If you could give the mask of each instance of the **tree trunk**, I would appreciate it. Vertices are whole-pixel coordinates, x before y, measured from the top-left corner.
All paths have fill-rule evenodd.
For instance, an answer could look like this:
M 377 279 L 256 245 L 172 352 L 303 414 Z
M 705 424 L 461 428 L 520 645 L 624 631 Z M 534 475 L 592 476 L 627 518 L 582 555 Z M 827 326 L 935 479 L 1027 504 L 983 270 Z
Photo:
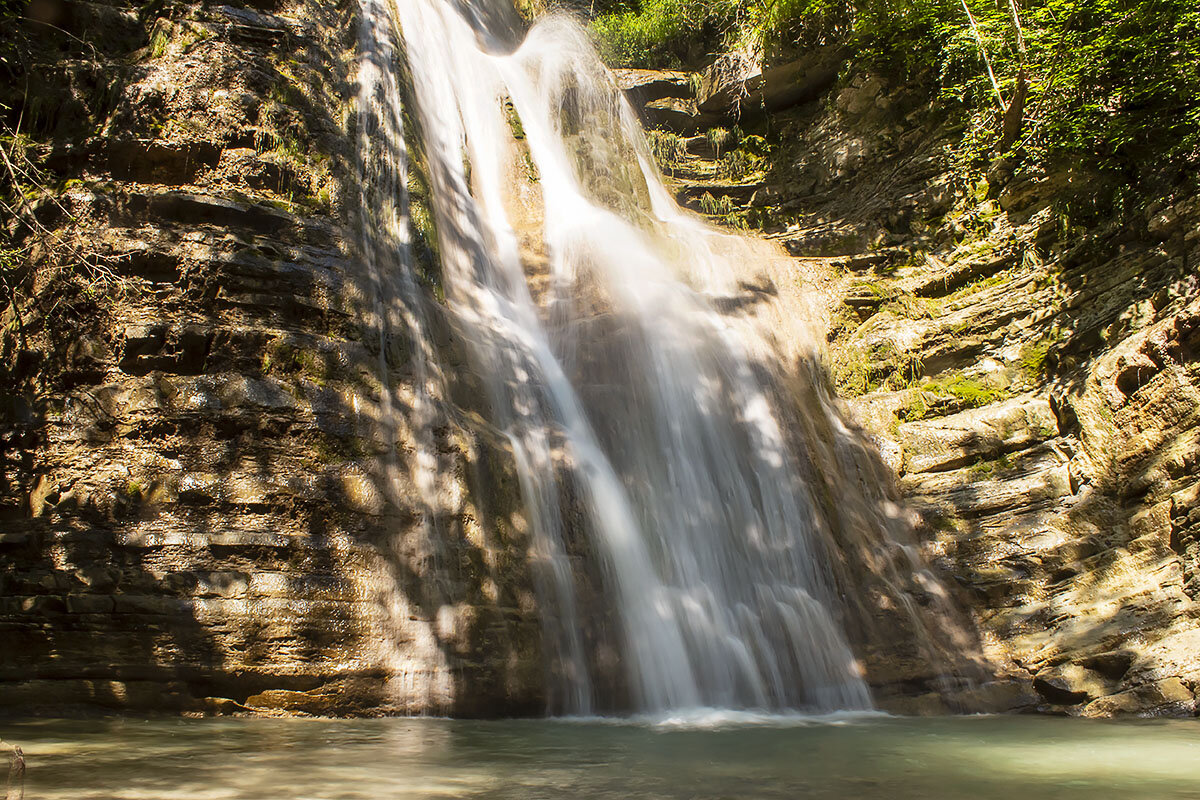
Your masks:
M 1007 151 L 1009 147 L 1018 140 L 1023 126 L 1024 118 L 1024 110 L 1028 94 L 1028 85 L 1025 68 L 1021 67 L 1017 76 L 1013 97 L 1003 117 L 1002 132 L 999 148 L 1001 154 Z

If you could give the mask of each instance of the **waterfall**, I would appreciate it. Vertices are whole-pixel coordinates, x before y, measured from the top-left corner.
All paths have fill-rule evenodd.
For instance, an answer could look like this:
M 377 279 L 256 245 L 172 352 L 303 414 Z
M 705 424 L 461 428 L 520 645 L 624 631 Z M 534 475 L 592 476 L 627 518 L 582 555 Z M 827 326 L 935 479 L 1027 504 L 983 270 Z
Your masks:
M 617 708 L 654 712 L 702 707 L 821 710 L 870 708 L 870 696 L 847 641 L 812 494 L 779 414 L 780 400 L 720 302 L 735 293 L 744 263 L 760 251 L 710 229 L 675 205 L 657 173 L 635 116 L 577 24 L 564 16 L 545 16 L 526 33 L 506 0 L 362 0 L 362 108 L 375 123 L 359 129 L 367 229 L 364 244 L 382 278 L 399 286 L 397 321 L 418 340 L 425 335 L 419 312 L 403 303 L 418 290 L 407 237 L 405 113 L 420 132 L 446 306 L 486 395 L 489 420 L 510 443 L 533 541 L 533 559 L 548 655 L 554 661 L 547 686 L 554 712 L 582 715 Z M 410 83 L 404 109 L 395 73 L 401 49 Z

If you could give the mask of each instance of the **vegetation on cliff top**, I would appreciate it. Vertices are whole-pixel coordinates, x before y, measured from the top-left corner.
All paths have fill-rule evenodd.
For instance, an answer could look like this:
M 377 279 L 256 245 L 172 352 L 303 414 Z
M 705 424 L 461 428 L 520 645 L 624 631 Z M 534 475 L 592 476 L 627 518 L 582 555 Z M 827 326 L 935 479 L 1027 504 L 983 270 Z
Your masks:
M 910 0 L 636 0 L 623 0 L 602 8 L 591 24 L 608 63 L 621 66 L 702 66 L 723 52 L 744 52 L 768 62 L 820 45 L 843 44 L 850 54 L 849 69 L 881 72 L 897 79 L 924 82 L 969 119 L 963 147 L 968 154 L 1019 154 L 1021 161 L 1036 168 L 1049 164 L 1080 171 L 1081 180 L 1105 174 L 1114 192 L 1101 199 L 1121 206 L 1130 186 L 1160 194 L 1194 173 L 1200 158 L 1200 5 L 1191 0 Z

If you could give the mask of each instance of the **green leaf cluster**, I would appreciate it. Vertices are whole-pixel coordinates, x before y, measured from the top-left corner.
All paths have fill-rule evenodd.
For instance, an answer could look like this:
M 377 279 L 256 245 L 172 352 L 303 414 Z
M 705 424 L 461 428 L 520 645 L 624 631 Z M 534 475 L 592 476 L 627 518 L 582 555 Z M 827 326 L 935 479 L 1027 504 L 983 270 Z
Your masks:
M 910 75 L 932 74 L 944 98 L 962 103 L 969 110 L 998 117 L 1001 105 L 1012 103 L 1021 71 L 1029 84 L 1021 135 L 1012 145 L 1034 163 L 1077 163 L 1138 182 L 1147 171 L 1180 170 L 1200 157 L 1200 5 L 1193 0 L 1025 0 L 1012 6 L 1007 1 L 967 0 L 977 26 L 978 40 L 961 1 L 921 0 L 902 4 L 870 0 L 857 5 L 852 37 L 859 57 L 874 67 Z M 980 41 L 995 73 L 1001 94 L 998 100 L 984 65 Z M 995 146 L 995 136 L 978 144 Z M 1164 175 L 1169 182 L 1179 175 Z
M 1195 0 L 1015 0 L 871 0 L 630 0 L 604 9 L 591 23 L 606 59 L 614 66 L 662 67 L 705 63 L 723 51 L 798 53 L 813 45 L 840 43 L 848 46 L 852 69 L 869 69 L 903 80 L 920 80 L 935 88 L 952 113 L 956 109 L 973 121 L 964 140 L 965 160 L 986 160 L 999 155 L 1002 110 L 1012 102 L 1022 79 L 1027 89 L 1017 138 L 1003 143 L 1013 157 L 1036 169 L 1051 164 L 1111 178 L 1106 185 L 1160 189 L 1194 173 L 1200 161 L 1200 4 Z M 994 87 L 986 66 L 990 65 L 997 81 Z
M 735 4 L 725 0 L 636 0 L 631 3 L 622 3 L 592 20 L 592 26 L 605 61 L 612 66 L 660 68 L 686 66 L 696 52 L 702 52 L 720 40 L 721 32 L 729 26 L 728 7 Z

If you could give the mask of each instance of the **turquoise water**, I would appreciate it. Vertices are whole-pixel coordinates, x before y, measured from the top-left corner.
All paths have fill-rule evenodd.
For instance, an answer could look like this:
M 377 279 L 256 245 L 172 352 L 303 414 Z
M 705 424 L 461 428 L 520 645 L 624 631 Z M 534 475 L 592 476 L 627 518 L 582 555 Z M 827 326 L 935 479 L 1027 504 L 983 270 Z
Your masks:
M 28 768 L 26 797 L 32 800 L 287 798 L 291 799 L 476 798 L 663 798 L 684 800 L 782 798 L 952 798 L 1020 800 L 1138 798 L 1200 798 L 1200 720 L 1114 722 L 1035 717 L 991 717 L 915 719 L 864 716 L 818 720 L 730 718 L 714 715 L 673 722 L 464 721 L 429 719 L 314 720 L 310 719 L 0 720 L 0 738 L 24 746 Z

